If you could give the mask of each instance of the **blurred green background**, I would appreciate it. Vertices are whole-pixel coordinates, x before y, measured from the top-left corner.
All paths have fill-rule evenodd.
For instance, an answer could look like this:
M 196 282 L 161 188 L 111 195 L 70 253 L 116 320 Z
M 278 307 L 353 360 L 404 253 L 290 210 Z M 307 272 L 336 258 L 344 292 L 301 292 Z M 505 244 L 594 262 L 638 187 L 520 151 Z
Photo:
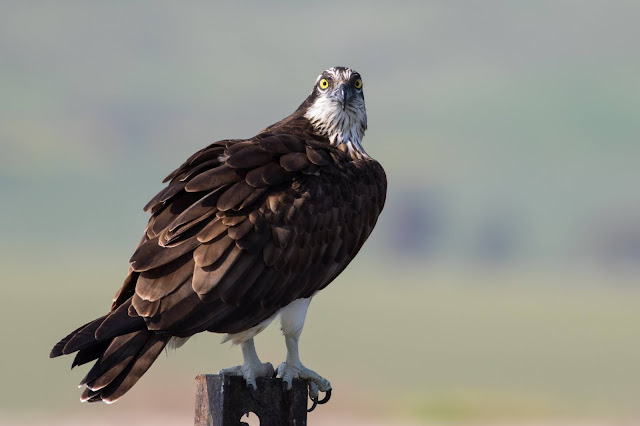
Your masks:
M 198 335 L 177 351 L 161 357 L 141 382 L 115 406 L 80 405 L 77 385 L 87 370 L 69 372 L 71 358 L 48 360 L 50 347 L 75 327 L 104 313 L 126 273 L 127 262 L 148 218 L 140 209 L 161 187 L 161 180 L 193 152 L 217 139 L 248 137 L 292 112 L 309 93 L 319 72 L 334 65 L 348 65 L 363 74 L 369 119 L 365 149 L 385 166 L 389 181 L 388 201 L 378 226 L 358 258 L 337 281 L 313 300 L 301 344 L 302 361 L 331 380 L 335 390 L 332 402 L 310 415 L 310 424 L 611 424 L 640 422 L 640 54 L 639 3 L 630 1 L 586 1 L 244 2 L 152 2 L 4 1 L 0 4 L 0 79 L 1 303 L 0 424 L 131 424 L 187 424 L 192 421 L 195 375 L 240 363 L 240 352 L 214 335 Z M 276 324 L 256 339 L 260 355 L 275 364 L 285 359 L 283 342 Z

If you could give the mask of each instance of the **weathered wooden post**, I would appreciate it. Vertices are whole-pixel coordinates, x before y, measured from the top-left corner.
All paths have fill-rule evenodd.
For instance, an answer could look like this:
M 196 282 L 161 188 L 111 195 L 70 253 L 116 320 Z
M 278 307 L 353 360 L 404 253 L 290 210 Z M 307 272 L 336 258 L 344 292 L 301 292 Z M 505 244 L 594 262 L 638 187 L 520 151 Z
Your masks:
M 290 425 L 301 426 L 306 425 L 308 392 L 306 382 L 298 379 L 294 379 L 292 389 L 288 392 L 283 392 L 283 383 L 281 379 L 271 378 L 256 378 L 258 389 L 255 394 L 255 402 L 242 376 L 198 375 L 196 382 L 195 426 L 239 426 L 244 424 L 241 419 L 247 412 L 253 412 L 259 417 L 261 426 L 275 426 Z

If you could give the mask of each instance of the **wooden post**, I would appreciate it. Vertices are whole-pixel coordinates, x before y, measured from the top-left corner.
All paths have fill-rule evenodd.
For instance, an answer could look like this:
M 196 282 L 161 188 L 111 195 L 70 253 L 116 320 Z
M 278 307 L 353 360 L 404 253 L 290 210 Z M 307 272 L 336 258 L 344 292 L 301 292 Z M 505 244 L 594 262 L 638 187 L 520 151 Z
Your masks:
M 302 426 L 306 425 L 308 392 L 306 382 L 298 379 L 294 379 L 292 389 L 285 395 L 283 391 L 283 383 L 281 379 L 260 377 L 256 380 L 258 389 L 255 393 L 256 397 L 254 402 L 243 378 L 238 376 L 208 375 L 198 375 L 196 381 L 195 426 L 235 426 L 246 425 L 241 419 L 247 412 L 253 412 L 259 417 L 261 426 L 276 426 L 287 425 Z

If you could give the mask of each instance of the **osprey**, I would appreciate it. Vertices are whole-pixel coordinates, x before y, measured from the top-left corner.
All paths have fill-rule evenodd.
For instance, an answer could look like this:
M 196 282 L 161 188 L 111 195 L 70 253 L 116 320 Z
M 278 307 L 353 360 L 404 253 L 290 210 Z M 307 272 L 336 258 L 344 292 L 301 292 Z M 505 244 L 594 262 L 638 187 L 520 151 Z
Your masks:
M 166 346 L 179 347 L 193 334 L 205 331 L 227 334 L 225 339 L 241 346 L 244 364 L 220 372 L 243 377 L 253 395 L 256 389 L 256 377 L 276 375 L 283 379 L 285 389 L 290 389 L 293 378 L 306 379 L 313 404 L 326 402 L 330 396 L 331 383 L 301 363 L 297 346 L 312 297 L 335 279 L 353 259 L 374 228 L 385 201 L 387 180 L 383 168 L 364 151 L 362 141 L 367 123 L 361 75 L 347 67 L 335 67 L 321 73 L 310 95 L 294 113 L 250 138 L 218 141 L 197 152 L 163 181 L 170 183 L 143 208 L 151 213 L 145 232 L 130 260 L 129 272 L 107 314 L 82 326 L 54 345 L 50 357 L 77 353 L 71 367 L 97 360 L 79 386 L 85 386 L 81 401 L 112 403 L 126 393 L 143 375 Z M 270 363 L 261 363 L 252 340 L 279 314 L 287 350 L 286 359 L 275 371 Z M 326 392 L 325 399 L 318 401 L 318 391 Z

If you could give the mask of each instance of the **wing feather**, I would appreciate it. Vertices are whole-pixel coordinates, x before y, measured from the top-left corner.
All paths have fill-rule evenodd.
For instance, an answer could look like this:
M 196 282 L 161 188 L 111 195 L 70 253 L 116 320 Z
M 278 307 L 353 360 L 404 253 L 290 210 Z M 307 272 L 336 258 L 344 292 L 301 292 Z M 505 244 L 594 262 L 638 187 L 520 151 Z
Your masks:
M 141 299 L 153 302 L 158 300 L 174 291 L 179 286 L 187 281 L 192 276 L 194 265 L 194 257 L 190 254 L 186 254 L 175 260 L 160 267 L 142 272 L 137 282 L 136 289 L 136 293 Z
M 209 242 L 223 233 L 229 228 L 223 221 L 223 220 L 218 218 L 210 222 L 197 234 L 197 238 L 199 242 L 204 243 Z
M 119 315 L 143 317 L 149 330 L 180 336 L 188 336 L 202 330 L 232 333 L 242 331 L 273 315 L 279 309 L 299 297 L 308 297 L 329 284 L 352 259 L 368 236 L 384 203 L 386 180 L 381 167 L 371 159 L 352 160 L 343 152 L 325 143 L 290 135 L 264 133 L 245 141 L 220 141 L 198 152 L 169 176 L 169 186 L 155 196 L 147 206 L 152 214 L 146 233 L 131 259 L 131 273 L 114 304 L 114 325 Z M 104 381 L 114 383 L 122 374 L 121 368 L 134 368 L 138 360 L 130 358 L 124 367 L 117 366 Z M 89 391 L 87 398 L 99 398 Z
M 225 191 L 218 200 L 217 207 L 220 211 L 226 211 L 238 206 L 249 196 L 254 192 L 254 188 L 243 180 L 241 180 Z
M 193 258 L 197 267 L 202 268 L 212 265 L 223 257 L 223 256 L 234 243 L 234 239 L 225 234 L 218 238 L 203 244 L 196 249 L 193 254 Z
M 249 169 L 264 165 L 273 159 L 273 155 L 270 153 L 263 150 L 258 145 L 251 145 L 230 154 L 226 161 L 227 165 L 233 168 L 240 169 Z
M 228 236 L 234 240 L 239 240 L 246 236 L 250 231 L 254 229 L 254 224 L 250 220 L 246 220 L 228 229 Z
M 198 266 L 195 269 L 193 287 L 196 292 L 204 299 L 208 292 L 212 290 L 236 262 L 243 250 L 233 244 L 230 250 L 226 252 L 224 257 L 222 257 L 215 263 L 210 265 Z M 196 277 L 198 278 L 196 282 Z
M 185 185 L 185 189 L 190 192 L 200 192 L 222 187 L 222 186 L 232 184 L 241 180 L 242 178 L 233 168 L 223 165 L 223 166 L 203 172 L 197 175 Z
M 185 254 L 190 252 L 200 245 L 200 242 L 195 238 L 188 239 L 181 244 L 171 247 L 165 247 L 159 244 L 159 235 L 140 245 L 133 255 L 130 261 L 134 270 L 140 272 L 155 268 L 170 262 Z
M 284 155 L 280 158 L 280 165 L 286 170 L 291 172 L 295 172 L 300 171 L 304 169 L 310 165 L 310 162 L 306 154 L 295 152 L 297 153 L 291 153 Z

